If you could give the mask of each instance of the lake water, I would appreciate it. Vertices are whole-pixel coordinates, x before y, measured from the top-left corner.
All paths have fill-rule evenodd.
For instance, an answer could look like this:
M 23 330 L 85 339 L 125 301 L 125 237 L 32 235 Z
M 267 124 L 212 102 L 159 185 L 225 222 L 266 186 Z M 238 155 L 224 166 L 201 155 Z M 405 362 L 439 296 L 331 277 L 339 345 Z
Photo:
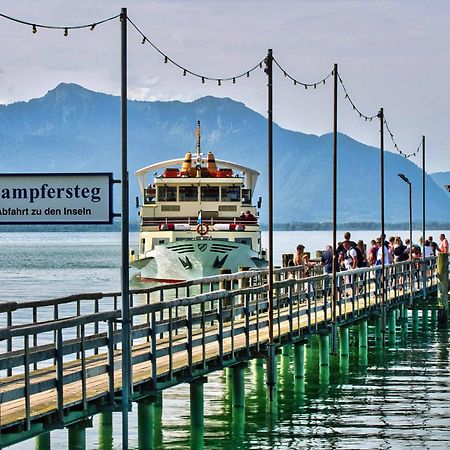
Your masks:
M 205 428 L 203 437 L 191 434 L 189 424 L 189 385 L 183 385 L 164 391 L 163 408 L 156 408 L 156 421 L 165 424 L 155 428 L 155 441 L 157 448 L 174 449 L 194 448 L 221 449 L 272 449 L 298 449 L 302 448 L 325 449 L 406 449 L 450 449 L 450 371 L 448 330 L 436 330 L 430 326 L 413 333 L 410 325 L 397 335 L 397 344 L 375 351 L 371 341 L 367 363 L 355 344 L 356 337 L 351 335 L 351 353 L 348 364 L 340 371 L 338 358 L 331 357 L 330 374 L 319 372 L 317 346 L 307 350 L 305 383 L 296 384 L 293 375 L 292 358 L 280 358 L 280 378 L 277 411 L 269 415 L 266 410 L 265 388 L 262 370 L 251 364 L 246 373 L 246 407 L 244 412 L 232 408 L 225 374 L 221 371 L 211 375 L 205 385 Z M 77 293 L 120 290 L 120 233 L 5 233 L 0 236 L 0 301 L 19 301 L 49 298 Z M 331 242 L 331 232 L 275 232 L 275 264 L 280 262 L 282 253 L 292 252 L 298 243 L 303 243 L 312 254 Z M 121 414 L 114 414 L 112 447 L 105 447 L 99 440 L 98 417 L 94 417 L 94 427 L 87 430 L 87 449 L 121 448 Z M 133 405 L 129 431 L 131 448 L 137 448 L 137 406 Z M 67 448 L 67 430 L 52 431 L 52 448 Z M 352 239 L 367 241 L 376 236 L 377 232 L 352 232 Z M 10 448 L 29 449 L 35 444 L 29 441 Z M 407 236 L 407 232 L 387 231 L 387 235 Z M 137 232 L 130 236 L 131 246 L 137 246 Z M 263 233 L 263 243 L 267 243 L 267 234 Z M 420 233 L 414 232 L 415 242 Z

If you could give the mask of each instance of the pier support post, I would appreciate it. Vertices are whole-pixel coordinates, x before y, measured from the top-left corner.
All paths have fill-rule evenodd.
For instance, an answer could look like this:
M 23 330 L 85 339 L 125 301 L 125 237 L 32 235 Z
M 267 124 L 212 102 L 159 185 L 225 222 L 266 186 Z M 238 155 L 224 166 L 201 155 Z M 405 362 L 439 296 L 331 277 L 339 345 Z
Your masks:
M 394 344 L 396 340 L 396 309 L 389 311 L 388 316 L 388 322 L 389 342 L 390 344 Z
M 154 447 L 158 449 L 163 447 L 162 443 L 163 441 L 163 427 L 162 423 L 163 405 L 163 393 L 164 392 L 160 391 L 156 393 L 155 398 L 153 409 L 154 410 L 153 417 L 153 439 Z
M 90 425 L 90 421 L 83 421 L 70 425 L 68 428 L 68 450 L 86 450 L 86 427 Z
M 204 377 L 193 380 L 190 384 L 190 437 L 191 449 L 199 450 L 203 449 L 204 441 L 204 385 L 207 381 L 207 377 Z M 227 380 L 229 377 L 227 374 Z
M 294 366 L 295 378 L 298 379 L 303 379 L 305 374 L 305 366 L 304 368 L 305 360 L 305 344 L 303 343 L 296 343 L 294 346 Z
M 366 319 L 364 319 L 359 322 L 359 348 L 362 349 L 367 349 L 368 345 L 368 323 Z
M 275 391 L 277 383 L 277 356 L 275 346 L 269 343 L 267 351 L 266 376 L 266 383 L 268 387 L 269 397 L 269 401 L 273 402 L 275 398 Z
M 150 449 L 154 448 L 154 397 L 144 398 L 138 402 L 138 450 Z
M 440 307 L 438 315 L 438 321 L 440 326 L 446 326 L 448 322 L 448 303 L 449 281 L 449 272 L 448 267 L 449 259 L 449 255 L 445 253 L 438 253 L 437 262 L 438 284 L 438 303 Z
M 412 331 L 413 333 L 417 333 L 418 332 L 419 318 L 419 312 L 416 306 L 412 311 Z
M 368 319 L 364 319 L 359 322 L 359 327 L 358 331 L 359 335 L 359 365 L 362 367 L 366 367 L 368 362 Z
M 430 321 L 431 328 L 432 330 L 436 329 L 438 313 L 438 310 L 434 308 L 432 309 L 431 310 L 431 323 Z
M 377 316 L 375 319 L 375 344 L 377 348 L 379 348 L 383 347 L 384 341 L 383 325 L 383 321 L 381 316 Z
M 347 326 L 341 326 L 339 329 L 340 333 L 339 348 L 340 357 L 347 358 L 349 357 L 349 327 Z
M 264 358 L 257 358 L 253 361 L 255 361 L 255 367 L 263 367 L 264 365 Z
M 204 385 L 207 381 L 207 378 L 202 377 L 194 380 L 190 383 L 190 416 L 191 426 L 199 426 L 203 427 L 204 423 Z
M 320 335 L 320 366 L 323 367 L 329 367 L 330 361 L 330 337 L 328 333 L 324 332 L 324 333 Z
M 233 373 L 233 382 L 232 399 L 232 403 L 233 407 L 245 407 L 245 372 L 246 364 L 239 364 L 232 367 Z
M 429 320 L 429 311 L 428 307 L 424 307 L 422 311 L 422 329 L 424 330 L 428 330 L 429 326 L 428 322 Z
M 35 446 L 35 450 L 49 450 L 51 449 L 51 445 L 50 432 L 47 432 L 36 437 Z
M 287 344 L 282 347 L 282 356 L 284 357 L 288 357 L 290 356 L 291 348 L 291 344 Z
M 112 425 L 113 421 L 112 420 L 112 411 L 107 411 L 99 414 L 99 450 L 110 450 L 113 448 Z

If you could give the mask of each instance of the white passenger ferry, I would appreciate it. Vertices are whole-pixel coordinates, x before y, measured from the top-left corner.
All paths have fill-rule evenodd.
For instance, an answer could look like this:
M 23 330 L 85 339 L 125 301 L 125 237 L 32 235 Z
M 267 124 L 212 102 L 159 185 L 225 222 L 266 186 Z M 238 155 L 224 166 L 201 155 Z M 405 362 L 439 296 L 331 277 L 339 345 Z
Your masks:
M 197 141 L 196 154 L 186 153 L 185 158 L 165 161 L 142 168 L 136 172 L 142 197 L 139 208 L 140 219 L 139 242 L 139 251 L 131 255 L 131 266 L 139 269 L 141 279 L 170 282 L 201 278 L 219 274 L 221 269 L 229 269 L 235 273 L 239 267 L 259 268 L 267 265 L 261 245 L 261 233 L 258 218 L 258 210 L 252 201 L 259 172 L 241 165 L 216 159 L 210 151 L 205 159 L 201 152 L 200 137 L 200 122 L 196 130 Z M 149 181 L 150 176 L 155 178 Z

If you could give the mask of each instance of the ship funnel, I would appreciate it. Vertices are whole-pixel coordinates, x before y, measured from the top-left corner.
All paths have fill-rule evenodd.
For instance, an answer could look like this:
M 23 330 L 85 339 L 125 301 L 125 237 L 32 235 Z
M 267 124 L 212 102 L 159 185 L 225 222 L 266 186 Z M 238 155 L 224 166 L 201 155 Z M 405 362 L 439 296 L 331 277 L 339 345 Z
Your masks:
M 184 161 L 181 168 L 181 175 L 189 174 L 190 173 L 192 160 L 191 152 L 187 152 L 185 156 Z
M 217 172 L 217 166 L 215 160 L 215 158 L 212 152 L 208 152 L 207 159 L 207 167 L 208 171 L 212 173 Z

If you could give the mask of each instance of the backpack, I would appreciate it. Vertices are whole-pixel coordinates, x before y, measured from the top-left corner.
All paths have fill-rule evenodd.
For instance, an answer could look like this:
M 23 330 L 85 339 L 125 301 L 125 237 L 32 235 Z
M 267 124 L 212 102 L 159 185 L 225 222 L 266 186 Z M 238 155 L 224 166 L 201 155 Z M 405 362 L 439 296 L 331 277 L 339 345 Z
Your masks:
M 365 258 L 359 247 L 355 246 L 357 247 L 350 247 L 349 251 L 347 251 L 347 254 L 349 258 L 349 254 L 348 252 L 352 249 L 354 249 L 356 251 L 357 255 L 357 266 L 358 268 L 367 266 L 366 265 L 365 262 Z

